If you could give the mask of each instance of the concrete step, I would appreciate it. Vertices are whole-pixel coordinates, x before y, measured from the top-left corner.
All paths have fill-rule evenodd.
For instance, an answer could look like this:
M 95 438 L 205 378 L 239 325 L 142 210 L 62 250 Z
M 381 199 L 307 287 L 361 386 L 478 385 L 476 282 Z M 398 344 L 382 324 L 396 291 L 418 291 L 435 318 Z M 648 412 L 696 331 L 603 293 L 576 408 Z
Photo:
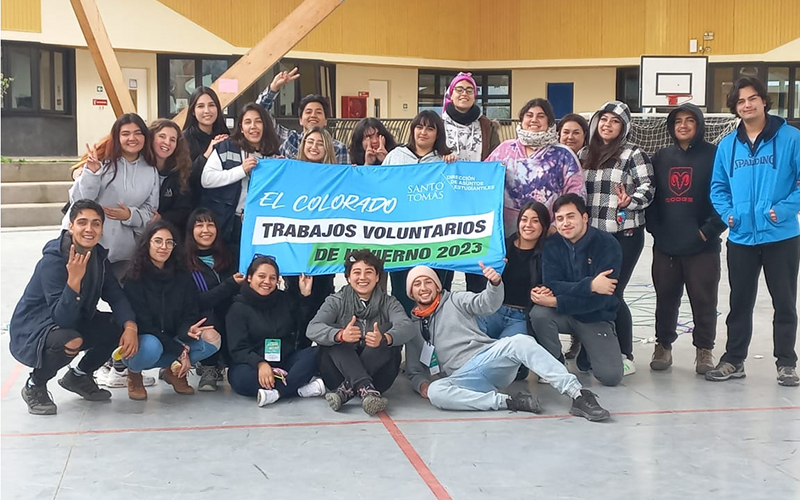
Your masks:
M 6 204 L 0 205 L 0 226 L 5 227 L 55 226 L 60 224 L 63 217 L 61 210 L 64 204 L 62 201 L 55 203 L 38 203 Z
M 65 203 L 68 199 L 68 193 L 73 183 L 70 181 L 44 181 L 42 182 L 13 182 L 9 183 L 5 182 L 0 183 L 0 200 L 4 204 L 37 203 L 53 203 L 60 202 Z
M 14 182 L 67 181 L 71 179 L 70 166 L 75 163 L 69 162 L 14 162 L 0 164 L 0 179 L 3 183 Z

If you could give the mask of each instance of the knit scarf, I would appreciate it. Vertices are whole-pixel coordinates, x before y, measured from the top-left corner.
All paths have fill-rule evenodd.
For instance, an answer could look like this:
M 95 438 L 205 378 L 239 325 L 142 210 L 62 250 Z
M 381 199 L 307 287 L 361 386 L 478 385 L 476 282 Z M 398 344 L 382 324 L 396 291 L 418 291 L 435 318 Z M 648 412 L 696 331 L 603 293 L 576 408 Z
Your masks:
M 545 132 L 533 132 L 522 129 L 520 125 L 517 126 L 517 133 L 518 139 L 524 146 L 536 149 L 555 144 L 558 142 L 558 137 L 556 131 L 556 125 L 552 124 Z
M 360 297 L 350 285 L 346 285 L 341 291 L 343 300 L 344 323 L 348 323 L 353 315 L 360 320 L 369 320 L 373 318 L 380 318 L 382 321 L 381 312 L 385 310 L 385 305 L 387 296 L 379 286 L 376 286 L 369 301 L 364 301 Z
M 480 116 L 480 110 L 477 106 L 473 106 L 467 113 L 461 113 L 456 110 L 454 104 L 450 103 L 447 106 L 447 110 L 442 116 L 445 126 L 445 135 L 447 144 L 453 151 L 459 160 L 476 162 L 481 161 L 482 143 L 482 133 L 479 120 Z M 475 117 L 470 121 L 466 121 L 473 116 Z
M 421 310 L 418 305 L 411 311 L 414 316 L 422 318 L 429 317 L 436 310 L 440 303 L 441 299 L 441 293 L 439 293 L 431 304 Z

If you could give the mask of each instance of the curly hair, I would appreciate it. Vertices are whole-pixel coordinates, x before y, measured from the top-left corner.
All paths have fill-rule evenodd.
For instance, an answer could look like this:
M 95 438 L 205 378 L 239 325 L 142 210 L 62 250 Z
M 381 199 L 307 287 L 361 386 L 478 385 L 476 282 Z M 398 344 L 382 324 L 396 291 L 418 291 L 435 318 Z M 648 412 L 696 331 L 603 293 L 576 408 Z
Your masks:
M 188 146 L 180 128 L 175 122 L 167 119 L 158 119 L 151 124 L 149 130 L 151 137 L 151 144 L 155 148 L 155 137 L 158 132 L 165 128 L 170 127 L 177 133 L 177 143 L 174 152 L 165 160 L 164 164 L 165 172 L 174 168 L 178 171 L 180 183 L 180 191 L 184 194 L 188 192 L 189 188 L 189 181 L 192 171 L 192 163 Z M 154 160 L 157 157 L 155 151 L 153 153 Z
M 350 273 L 354 264 L 358 262 L 363 262 L 369 266 L 373 267 L 379 276 L 383 271 L 383 261 L 379 258 L 371 251 L 367 249 L 361 249 L 359 250 L 354 250 L 347 255 L 345 259 L 345 278 L 349 278 Z
M 124 281 L 136 281 L 140 279 L 148 267 L 148 263 L 151 263 L 150 250 L 150 241 L 154 234 L 160 230 L 165 229 L 172 233 L 172 238 L 176 243 L 169 258 L 164 266 L 180 269 L 184 268 L 183 264 L 184 260 L 180 257 L 177 235 L 179 234 L 172 224 L 162 219 L 149 223 L 145 228 L 143 233 L 137 238 L 136 245 L 131 261 L 131 265 L 126 274 Z

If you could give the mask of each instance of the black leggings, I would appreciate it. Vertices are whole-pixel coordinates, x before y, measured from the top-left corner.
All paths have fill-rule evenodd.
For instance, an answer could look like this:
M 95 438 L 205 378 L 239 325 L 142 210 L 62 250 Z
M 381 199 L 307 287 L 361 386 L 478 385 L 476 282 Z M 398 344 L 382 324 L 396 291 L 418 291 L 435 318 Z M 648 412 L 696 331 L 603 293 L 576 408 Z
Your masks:
M 629 359 L 633 360 L 633 329 L 632 316 L 629 308 L 624 299 L 624 291 L 631 278 L 644 246 L 644 228 L 640 227 L 635 229 L 622 231 L 614 234 L 622 249 L 622 264 L 616 289 L 614 295 L 620 300 L 620 306 L 616 318 L 615 325 L 621 353 Z
M 87 351 L 77 366 L 81 371 L 90 374 L 101 367 L 110 357 L 114 349 L 119 345 L 122 329 L 112 321 L 112 313 L 96 312 L 91 319 L 82 320 L 75 329 L 55 328 L 46 335 L 41 367 L 33 370 L 31 374 L 31 381 L 36 385 L 43 385 L 56 376 L 57 372 L 63 367 L 69 364 L 79 351 Z M 77 350 L 69 352 L 64 345 L 77 338 L 81 338 L 83 342 Z

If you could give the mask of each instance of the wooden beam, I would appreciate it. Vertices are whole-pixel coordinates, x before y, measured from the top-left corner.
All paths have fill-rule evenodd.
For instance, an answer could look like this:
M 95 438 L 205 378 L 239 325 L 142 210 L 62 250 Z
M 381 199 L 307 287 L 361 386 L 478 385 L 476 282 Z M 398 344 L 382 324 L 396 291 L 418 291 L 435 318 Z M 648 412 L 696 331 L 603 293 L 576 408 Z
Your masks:
M 248 88 L 295 46 L 309 33 L 342 4 L 346 0 L 304 0 L 301 4 L 268 33 L 263 39 L 246 53 L 211 85 L 219 97 L 223 108 L 227 106 Z M 219 85 L 220 80 L 235 81 L 235 90 L 228 88 L 222 88 L 228 92 L 220 92 Z M 182 127 L 189 109 L 184 109 L 172 119 Z
M 87 43 L 88 48 L 115 114 L 118 117 L 126 113 L 135 113 L 136 109 L 127 86 L 124 81 L 123 75 L 95 0 L 70 0 L 71 4 Z

